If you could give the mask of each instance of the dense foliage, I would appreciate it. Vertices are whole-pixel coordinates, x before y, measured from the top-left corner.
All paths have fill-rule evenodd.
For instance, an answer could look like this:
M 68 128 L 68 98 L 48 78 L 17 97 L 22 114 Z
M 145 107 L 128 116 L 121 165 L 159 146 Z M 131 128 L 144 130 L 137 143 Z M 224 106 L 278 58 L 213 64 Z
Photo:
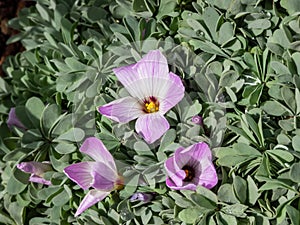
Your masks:
M 298 0 L 142 0 L 37 0 L 34 6 L 23 9 L 17 18 L 10 21 L 11 26 L 21 32 L 9 40 L 9 42 L 21 41 L 26 50 L 9 58 L 3 66 L 7 76 L 0 79 L 0 171 L 0 224 L 11 225 L 72 224 L 77 225 L 110 224 L 188 224 L 211 225 L 219 224 L 300 225 L 300 119 L 300 4 Z M 158 142 L 148 145 L 134 130 L 134 121 L 127 124 L 116 123 L 96 112 L 98 107 L 128 94 L 111 69 L 138 62 L 148 51 L 158 49 L 166 56 L 171 71 L 180 76 L 185 86 L 185 98 L 165 115 L 171 127 Z M 126 181 L 124 189 L 112 192 L 108 197 L 87 210 L 78 217 L 73 216 L 85 193 L 63 173 L 64 168 L 71 164 L 90 160 L 78 150 L 83 141 L 91 135 L 101 139 L 120 167 Z M 165 160 L 171 156 L 179 146 L 185 147 L 200 141 L 208 143 L 212 151 L 218 175 L 218 184 L 210 190 L 200 186 L 196 191 L 183 190 L 175 191 L 166 186 Z M 52 169 L 43 175 L 53 183 L 49 186 L 28 182 L 28 176 L 17 168 L 17 164 L 25 161 L 50 161 Z M 18 118 L 27 129 L 15 127 L 9 129 L 6 123 L 9 111 L 14 107 Z M 151 193 L 151 201 L 130 201 L 131 196 L 138 192 Z M 192 117 L 199 114 L 203 119 L 203 124 L 192 123 Z

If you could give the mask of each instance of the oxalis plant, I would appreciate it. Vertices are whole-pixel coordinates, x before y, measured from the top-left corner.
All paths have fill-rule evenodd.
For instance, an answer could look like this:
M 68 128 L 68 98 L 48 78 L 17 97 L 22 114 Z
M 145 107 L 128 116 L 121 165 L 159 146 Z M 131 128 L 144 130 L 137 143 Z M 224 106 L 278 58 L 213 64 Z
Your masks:
M 0 79 L 0 171 L 0 224 L 7 225 L 116 225 L 120 224 L 153 225 L 189 225 L 300 225 L 300 201 L 299 197 L 300 171 L 300 52 L 300 4 L 298 0 L 113 0 L 36 0 L 33 6 L 24 9 L 8 24 L 20 32 L 8 40 L 8 44 L 21 40 L 25 50 L 8 58 L 3 66 L 6 76 Z

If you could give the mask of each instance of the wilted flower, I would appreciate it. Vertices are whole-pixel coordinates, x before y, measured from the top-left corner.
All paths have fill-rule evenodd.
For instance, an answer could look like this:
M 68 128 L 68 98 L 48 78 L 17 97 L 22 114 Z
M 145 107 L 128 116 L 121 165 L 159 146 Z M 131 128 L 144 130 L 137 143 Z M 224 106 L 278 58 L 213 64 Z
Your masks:
M 14 126 L 25 130 L 26 128 L 20 121 L 17 117 L 16 114 L 14 106 L 13 108 L 11 108 L 8 116 L 7 125 L 10 129 Z
M 30 182 L 40 183 L 46 185 L 51 185 L 51 181 L 47 180 L 43 178 L 44 173 L 51 170 L 52 169 L 51 166 L 50 162 L 39 162 L 32 161 L 28 162 L 21 162 L 21 163 L 17 165 L 17 168 L 26 173 L 30 173 L 31 175 L 29 179 Z
M 168 176 L 166 183 L 169 188 L 176 190 L 196 190 L 197 186 L 201 185 L 209 189 L 215 186 L 218 180 L 215 168 L 212 162 L 212 156 L 211 151 L 206 143 L 201 142 L 193 145 L 187 148 L 180 148 L 176 150 L 174 155 L 165 161 L 165 168 L 167 172 Z
M 74 164 L 69 166 L 64 169 L 65 174 L 73 181 L 77 183 L 82 189 L 86 190 L 92 187 L 93 189 L 89 190 L 89 191 L 80 204 L 75 214 L 75 217 L 79 215 L 84 211 L 93 205 L 102 200 L 114 190 L 118 190 L 123 188 L 123 178 L 118 175 L 117 169 L 114 160 L 112 156 L 100 140 L 94 137 L 90 137 L 85 140 L 80 149 L 80 151 L 88 155 L 96 161 L 94 162 L 82 162 Z
M 196 115 L 192 117 L 192 121 L 194 124 L 201 125 L 202 127 L 203 123 L 203 118 L 201 116 L 197 115 Z
M 150 193 L 136 192 L 138 193 L 135 193 L 131 196 L 130 200 L 131 202 L 136 201 L 140 201 L 145 203 L 149 202 L 153 199 L 154 195 Z
M 152 50 L 139 61 L 135 64 L 118 68 L 113 70 L 119 80 L 127 90 L 131 96 L 122 98 L 100 107 L 98 109 L 100 113 L 115 121 L 122 123 L 126 123 L 137 118 L 135 126 L 136 132 L 140 134 L 147 142 L 151 144 L 161 137 L 169 128 L 170 126 L 164 114 L 177 104 L 184 97 L 184 87 L 181 80 L 176 74 L 169 72 L 167 60 L 159 50 Z

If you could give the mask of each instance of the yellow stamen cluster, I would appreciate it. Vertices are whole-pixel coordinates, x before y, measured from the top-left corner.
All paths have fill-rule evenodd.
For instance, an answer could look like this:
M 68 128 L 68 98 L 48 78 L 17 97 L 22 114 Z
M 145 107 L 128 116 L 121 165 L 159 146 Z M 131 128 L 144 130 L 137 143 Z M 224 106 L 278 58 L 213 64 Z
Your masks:
M 182 169 L 182 171 L 183 169 L 186 175 L 185 179 L 182 181 L 188 181 L 186 182 L 192 181 L 195 176 L 195 172 L 193 168 L 189 166 L 184 166 Z
M 145 109 L 147 113 L 153 113 L 158 111 L 159 109 L 159 108 L 158 104 L 152 101 L 148 102 L 150 103 L 145 103 Z

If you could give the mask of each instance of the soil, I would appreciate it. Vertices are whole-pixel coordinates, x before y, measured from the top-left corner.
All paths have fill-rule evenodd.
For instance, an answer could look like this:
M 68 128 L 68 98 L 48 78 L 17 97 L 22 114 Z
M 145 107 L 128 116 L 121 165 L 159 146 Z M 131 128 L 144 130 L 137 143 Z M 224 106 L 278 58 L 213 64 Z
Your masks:
M 8 27 L 8 21 L 13 18 L 17 16 L 20 10 L 24 7 L 28 6 L 33 3 L 31 1 L 21 0 L 0 0 L 0 32 L 1 30 L 0 37 L 0 76 L 5 76 L 5 74 L 2 69 L 2 65 L 8 55 L 14 55 L 17 53 L 23 50 L 23 48 L 20 42 L 15 43 L 7 45 L 6 42 L 9 38 L 17 33 L 17 31 L 12 29 Z

